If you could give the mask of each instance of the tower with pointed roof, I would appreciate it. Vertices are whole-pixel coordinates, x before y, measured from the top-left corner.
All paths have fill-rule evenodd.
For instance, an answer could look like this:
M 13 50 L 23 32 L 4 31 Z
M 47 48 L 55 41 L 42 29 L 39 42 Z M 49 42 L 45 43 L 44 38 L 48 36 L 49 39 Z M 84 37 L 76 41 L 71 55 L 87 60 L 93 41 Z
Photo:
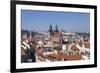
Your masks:
M 56 25 L 54 32 L 59 32 L 58 26 Z
M 49 30 L 49 35 L 52 36 L 53 36 L 53 32 L 52 25 L 50 24 L 49 28 L 48 32 Z

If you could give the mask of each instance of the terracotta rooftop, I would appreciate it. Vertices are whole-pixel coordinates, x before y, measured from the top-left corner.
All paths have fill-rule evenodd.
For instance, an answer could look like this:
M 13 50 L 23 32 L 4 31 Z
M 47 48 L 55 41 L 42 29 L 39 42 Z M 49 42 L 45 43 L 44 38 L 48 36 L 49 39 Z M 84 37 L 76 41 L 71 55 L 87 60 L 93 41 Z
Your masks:
M 53 38 L 54 37 L 61 37 L 61 33 L 59 32 L 54 32 Z
M 64 61 L 75 60 L 81 60 L 82 58 L 82 54 L 78 55 L 68 55 L 61 52 L 57 52 L 57 54 L 53 53 L 55 54 L 49 54 L 46 58 L 53 61 L 55 60 L 56 61 L 62 61 L 64 58 Z
M 65 55 L 64 58 L 65 61 L 72 60 L 81 60 L 82 59 L 82 55 Z
M 71 48 L 72 51 L 80 51 L 79 48 L 76 47 L 76 45 L 72 45 Z

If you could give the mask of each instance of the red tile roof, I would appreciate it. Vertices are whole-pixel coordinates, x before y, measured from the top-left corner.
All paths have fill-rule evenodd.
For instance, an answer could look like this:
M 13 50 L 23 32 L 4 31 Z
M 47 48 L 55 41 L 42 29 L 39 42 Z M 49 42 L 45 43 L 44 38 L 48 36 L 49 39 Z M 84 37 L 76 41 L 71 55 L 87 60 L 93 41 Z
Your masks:
M 72 51 L 80 51 L 79 48 L 76 47 L 76 45 L 72 45 L 71 48 Z
M 61 37 L 61 33 L 59 32 L 54 32 L 53 38 L 54 37 Z

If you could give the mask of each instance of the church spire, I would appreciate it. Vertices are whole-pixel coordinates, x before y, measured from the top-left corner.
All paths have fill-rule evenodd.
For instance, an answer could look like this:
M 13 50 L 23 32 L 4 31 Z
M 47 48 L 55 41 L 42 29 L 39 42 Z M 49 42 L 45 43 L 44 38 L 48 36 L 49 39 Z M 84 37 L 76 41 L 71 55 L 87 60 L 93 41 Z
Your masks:
M 56 23 L 55 32 L 59 32 L 57 24 Z
M 50 36 L 52 36 L 53 35 L 53 31 L 52 26 L 50 23 L 49 30 Z

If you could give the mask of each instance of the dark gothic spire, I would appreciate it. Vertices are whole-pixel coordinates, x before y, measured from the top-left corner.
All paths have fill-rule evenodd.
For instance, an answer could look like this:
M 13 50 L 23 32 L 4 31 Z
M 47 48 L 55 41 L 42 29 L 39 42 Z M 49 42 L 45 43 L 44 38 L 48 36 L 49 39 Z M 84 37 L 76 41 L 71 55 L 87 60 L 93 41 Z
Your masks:
M 55 31 L 55 32 L 59 32 L 58 26 L 56 24 Z
M 51 23 L 49 27 L 49 32 L 51 36 L 53 35 L 53 31 Z

